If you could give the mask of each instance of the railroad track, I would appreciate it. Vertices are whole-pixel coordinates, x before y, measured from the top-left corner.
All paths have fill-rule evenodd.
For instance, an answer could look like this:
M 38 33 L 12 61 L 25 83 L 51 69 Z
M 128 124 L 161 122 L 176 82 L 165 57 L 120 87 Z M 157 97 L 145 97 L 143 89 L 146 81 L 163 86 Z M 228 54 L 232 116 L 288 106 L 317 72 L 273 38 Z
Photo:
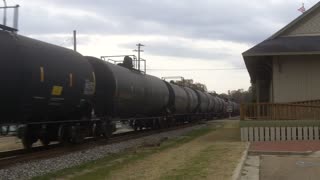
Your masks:
M 6 168 L 14 165 L 20 163 L 28 162 L 36 160 L 45 159 L 55 157 L 66 154 L 86 150 L 95 147 L 103 145 L 111 144 L 120 142 L 143 137 L 159 133 L 171 131 L 185 128 L 200 124 L 198 123 L 189 123 L 191 124 L 186 124 L 165 129 L 152 130 L 132 131 L 116 134 L 114 134 L 111 138 L 107 139 L 99 138 L 90 138 L 86 139 L 84 143 L 76 145 L 68 146 L 64 146 L 60 144 L 53 144 L 46 147 L 42 146 L 34 147 L 30 150 L 19 149 L 15 150 L 0 152 L 0 169 Z

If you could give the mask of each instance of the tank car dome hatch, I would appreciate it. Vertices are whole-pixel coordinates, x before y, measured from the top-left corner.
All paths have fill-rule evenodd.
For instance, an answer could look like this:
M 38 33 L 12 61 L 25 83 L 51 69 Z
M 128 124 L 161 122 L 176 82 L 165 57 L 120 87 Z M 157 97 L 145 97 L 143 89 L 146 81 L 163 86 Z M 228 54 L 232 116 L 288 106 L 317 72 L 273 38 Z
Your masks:
M 133 69 L 134 65 L 133 67 L 133 61 L 131 57 L 127 56 L 125 56 L 123 62 L 118 64 L 119 65 L 128 69 Z

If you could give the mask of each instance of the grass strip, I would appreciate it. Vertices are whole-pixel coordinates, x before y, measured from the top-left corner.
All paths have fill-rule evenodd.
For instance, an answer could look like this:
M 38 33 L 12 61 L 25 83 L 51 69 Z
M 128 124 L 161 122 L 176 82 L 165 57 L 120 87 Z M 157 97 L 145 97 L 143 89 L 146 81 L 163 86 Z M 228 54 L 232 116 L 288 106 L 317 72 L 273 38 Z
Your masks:
M 200 129 L 194 130 L 179 138 L 176 138 L 166 141 L 158 147 L 141 148 L 129 149 L 121 153 L 111 154 L 103 158 L 85 163 L 81 165 L 61 170 L 41 176 L 33 178 L 35 180 L 41 180 L 62 178 L 71 179 L 75 179 L 79 180 L 84 179 L 105 179 L 109 176 L 112 171 L 122 168 L 128 164 L 145 158 L 155 153 L 165 150 L 169 148 L 173 148 L 189 142 L 196 138 L 204 135 L 216 129 L 217 128 L 213 128 L 205 127 Z

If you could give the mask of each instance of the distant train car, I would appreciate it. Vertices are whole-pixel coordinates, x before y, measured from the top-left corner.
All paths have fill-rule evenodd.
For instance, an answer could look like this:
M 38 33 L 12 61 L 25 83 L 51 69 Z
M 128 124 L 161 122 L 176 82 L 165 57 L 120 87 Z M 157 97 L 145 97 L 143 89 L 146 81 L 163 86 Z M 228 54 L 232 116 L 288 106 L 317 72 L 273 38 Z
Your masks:
M 169 108 L 170 108 L 172 113 L 177 114 L 185 114 L 189 113 L 188 108 L 189 104 L 189 100 L 188 93 L 184 88 L 177 85 L 171 83 L 165 82 L 166 83 L 170 93 L 170 99 Z
M 199 101 L 199 105 L 198 112 L 201 113 L 208 113 L 209 111 L 209 105 L 210 101 L 207 95 L 205 95 L 207 94 L 198 90 L 195 90 L 196 93 Z
M 188 87 L 184 87 L 184 88 L 188 95 L 188 113 L 195 113 L 199 107 L 199 101 L 197 95 L 197 93 L 192 89 Z
M 136 129 L 146 127 L 152 127 L 160 124 L 161 119 L 147 118 L 149 117 L 160 116 L 164 116 L 166 115 L 170 97 L 169 90 L 165 82 L 160 79 L 153 76 L 142 74 L 132 69 L 109 63 L 93 57 L 86 57 L 94 69 L 95 71 L 97 83 L 96 84 L 96 92 L 94 98 L 94 110 L 96 115 L 102 117 L 107 116 L 111 118 L 129 118 L 134 119 L 129 123 Z M 183 101 L 185 100 L 176 98 L 176 102 L 177 104 L 186 106 Z M 177 110 L 183 110 L 179 105 Z
M 218 114 L 221 114 L 223 112 L 224 104 L 224 100 L 219 97 L 216 97 L 218 103 L 218 107 L 217 108 Z
M 207 97 L 208 101 L 209 99 L 208 112 L 214 112 L 215 102 L 214 97 L 211 95 L 207 93 L 205 93 Z

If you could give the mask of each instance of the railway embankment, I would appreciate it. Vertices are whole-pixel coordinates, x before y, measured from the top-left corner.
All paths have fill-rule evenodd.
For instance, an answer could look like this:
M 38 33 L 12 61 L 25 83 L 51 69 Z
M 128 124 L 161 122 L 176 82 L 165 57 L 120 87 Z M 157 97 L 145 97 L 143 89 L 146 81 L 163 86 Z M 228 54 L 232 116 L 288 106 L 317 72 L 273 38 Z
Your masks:
M 53 178 L 64 179 L 231 179 L 243 154 L 246 149 L 246 143 L 240 142 L 240 133 L 238 121 L 213 121 L 204 126 L 199 127 L 174 136 L 167 135 L 157 138 L 141 140 L 139 146 L 134 146 L 118 153 L 114 153 L 104 157 L 75 166 L 67 168 L 35 178 L 36 179 L 49 179 Z
M 146 143 L 154 142 L 159 143 L 166 139 L 170 139 L 175 138 L 182 136 L 187 133 L 192 131 L 206 126 L 206 124 L 200 124 L 187 127 L 181 128 L 169 131 L 165 131 L 161 133 L 154 133 L 156 134 L 142 136 L 139 138 L 132 139 L 130 138 L 113 143 L 109 144 L 96 146 L 96 145 L 91 148 L 85 148 L 80 151 L 78 150 L 73 152 L 74 148 L 70 147 L 70 152 L 66 149 L 62 151 L 66 153 L 57 153 L 60 155 L 56 156 L 56 151 L 53 151 L 54 155 L 49 152 L 47 154 L 47 158 L 37 158 L 34 160 L 22 161 L 19 163 L 9 167 L 0 169 L 0 179 L 28 179 L 47 174 L 50 175 L 46 177 L 54 177 L 54 175 L 57 171 L 74 167 L 86 165 L 87 163 L 94 162 L 104 158 L 109 158 L 117 155 L 122 156 L 122 153 L 129 152 L 138 148 L 142 146 L 146 146 Z

